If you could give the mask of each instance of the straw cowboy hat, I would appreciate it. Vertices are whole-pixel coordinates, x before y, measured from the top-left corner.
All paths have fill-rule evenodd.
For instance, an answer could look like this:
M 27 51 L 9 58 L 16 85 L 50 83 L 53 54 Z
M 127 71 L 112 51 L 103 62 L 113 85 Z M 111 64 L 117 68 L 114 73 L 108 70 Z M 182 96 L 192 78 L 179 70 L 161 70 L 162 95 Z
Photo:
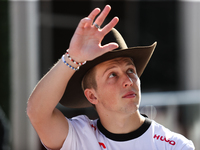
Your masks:
M 118 43 L 119 47 L 116 49 L 106 53 L 94 59 L 95 60 L 87 61 L 86 65 L 81 66 L 79 70 L 75 72 L 69 81 L 64 94 L 61 100 L 60 101 L 61 104 L 67 107 L 74 108 L 83 108 L 92 106 L 90 103 L 86 98 L 82 89 L 81 83 L 84 76 L 90 69 L 99 64 L 105 61 L 113 59 L 119 57 L 128 57 L 132 58 L 137 70 L 138 77 L 140 77 L 142 74 L 151 57 L 156 46 L 157 42 L 156 42 L 149 46 L 144 46 L 134 47 L 128 48 L 123 38 L 119 32 L 115 29 L 113 28 L 104 38 L 102 42 L 102 45 L 112 42 L 114 42 Z

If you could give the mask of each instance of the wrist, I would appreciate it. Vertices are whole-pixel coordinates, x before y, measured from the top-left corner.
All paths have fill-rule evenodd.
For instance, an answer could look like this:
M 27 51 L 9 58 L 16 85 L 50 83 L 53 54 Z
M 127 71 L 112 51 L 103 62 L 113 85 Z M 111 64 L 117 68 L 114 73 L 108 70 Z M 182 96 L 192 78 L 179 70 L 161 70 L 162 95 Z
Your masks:
M 75 64 L 71 61 L 70 61 L 66 55 L 63 55 L 61 59 L 63 60 L 61 61 L 71 69 L 77 71 L 78 70 L 80 66 L 76 64 Z
M 85 59 L 83 62 L 82 60 L 82 56 L 81 58 L 80 54 L 75 55 L 74 57 L 73 53 L 74 55 L 73 51 L 71 54 L 71 52 L 68 48 L 66 51 L 66 55 L 70 61 L 71 60 L 74 64 L 76 64 L 80 66 L 84 65 L 86 63 Z

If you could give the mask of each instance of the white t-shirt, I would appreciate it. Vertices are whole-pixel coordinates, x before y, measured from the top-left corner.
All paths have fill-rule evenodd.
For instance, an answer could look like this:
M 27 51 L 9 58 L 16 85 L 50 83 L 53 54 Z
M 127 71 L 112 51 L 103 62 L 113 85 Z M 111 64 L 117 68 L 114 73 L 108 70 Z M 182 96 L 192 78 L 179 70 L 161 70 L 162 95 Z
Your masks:
M 104 128 L 101 124 L 99 119 L 94 120 L 90 120 L 87 116 L 81 115 L 68 120 L 69 124 L 69 130 L 68 135 L 61 149 L 62 150 L 194 150 L 194 146 L 192 142 L 181 135 L 173 132 L 161 125 L 147 118 L 141 127 L 135 131 L 127 134 L 115 134 L 111 133 Z

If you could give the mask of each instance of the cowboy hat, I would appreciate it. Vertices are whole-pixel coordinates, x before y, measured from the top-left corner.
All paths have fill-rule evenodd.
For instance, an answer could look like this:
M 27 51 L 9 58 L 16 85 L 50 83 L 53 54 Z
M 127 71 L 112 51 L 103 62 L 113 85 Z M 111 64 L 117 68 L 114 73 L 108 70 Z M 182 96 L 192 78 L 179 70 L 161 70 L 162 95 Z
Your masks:
M 102 45 L 112 42 L 114 42 L 118 43 L 119 47 L 116 49 L 106 53 L 94 59 L 95 60 L 87 61 L 86 65 L 81 66 L 79 70 L 75 72 L 69 81 L 64 94 L 60 101 L 61 104 L 67 107 L 74 108 L 83 108 L 92 106 L 90 103 L 86 98 L 82 89 L 81 83 L 84 76 L 89 70 L 98 64 L 99 64 L 105 61 L 113 59 L 119 57 L 131 57 L 135 65 L 137 71 L 138 77 L 140 77 L 149 61 L 154 50 L 156 46 L 157 42 L 156 42 L 149 46 L 144 46 L 134 47 L 128 48 L 123 38 L 119 32 L 114 28 L 103 38 Z

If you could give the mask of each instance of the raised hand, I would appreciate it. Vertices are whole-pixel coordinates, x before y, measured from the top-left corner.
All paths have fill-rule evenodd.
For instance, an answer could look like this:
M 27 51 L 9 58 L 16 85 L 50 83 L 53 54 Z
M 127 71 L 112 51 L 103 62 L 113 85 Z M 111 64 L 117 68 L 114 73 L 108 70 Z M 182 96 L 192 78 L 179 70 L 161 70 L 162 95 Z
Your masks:
M 98 28 L 98 26 L 101 26 L 103 22 L 108 14 L 112 8 L 108 5 L 106 5 L 104 9 L 101 13 L 99 8 L 94 9 L 89 15 L 88 17 L 82 19 L 79 24 L 71 40 L 69 48 L 69 53 L 72 58 L 79 62 L 83 62 L 86 61 L 91 60 L 101 55 L 118 47 L 118 43 L 109 43 L 105 45 L 101 45 L 101 42 L 106 34 L 111 31 L 112 28 L 117 24 L 119 20 L 118 17 L 114 17 L 109 23 L 102 28 Z M 99 14 L 100 12 L 100 14 L 96 19 L 94 22 L 95 17 Z M 93 23 L 93 22 L 97 25 L 96 27 Z

